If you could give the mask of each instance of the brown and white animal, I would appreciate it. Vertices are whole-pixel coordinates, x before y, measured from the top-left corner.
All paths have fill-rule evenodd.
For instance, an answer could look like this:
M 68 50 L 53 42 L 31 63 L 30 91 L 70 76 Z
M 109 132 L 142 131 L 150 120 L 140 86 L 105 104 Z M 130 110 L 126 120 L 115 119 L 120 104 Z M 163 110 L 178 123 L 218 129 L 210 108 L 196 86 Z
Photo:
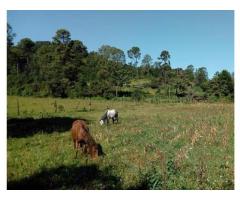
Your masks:
M 74 149 L 76 150 L 76 156 L 74 157 L 77 157 L 78 152 L 81 148 L 82 150 L 82 152 L 86 154 L 90 154 L 91 158 L 95 158 L 103 154 L 101 145 L 96 143 L 92 136 L 90 135 L 89 130 L 85 121 L 81 120 L 77 120 L 73 122 L 71 130 L 71 133 L 74 145 Z

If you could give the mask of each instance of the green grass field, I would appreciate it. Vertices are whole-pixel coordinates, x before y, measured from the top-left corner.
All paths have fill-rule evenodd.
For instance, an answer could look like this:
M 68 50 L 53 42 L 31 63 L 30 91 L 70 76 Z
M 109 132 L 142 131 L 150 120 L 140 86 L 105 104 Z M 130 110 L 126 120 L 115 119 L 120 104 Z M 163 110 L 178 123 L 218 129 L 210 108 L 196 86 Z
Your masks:
M 139 103 L 123 101 L 91 100 L 91 108 L 89 112 L 89 99 L 64 99 L 15 97 L 9 96 L 7 106 L 8 128 L 7 151 L 7 173 L 8 189 L 234 189 L 234 104 L 180 104 L 161 104 Z M 70 133 L 71 124 L 74 119 L 87 119 L 92 136 L 102 145 L 105 156 L 94 160 L 81 154 L 76 160 Z M 100 126 L 99 119 L 107 107 L 118 109 L 120 118 L 119 123 Z M 56 100 L 58 110 L 53 106 Z M 17 98 L 20 103 L 17 107 Z

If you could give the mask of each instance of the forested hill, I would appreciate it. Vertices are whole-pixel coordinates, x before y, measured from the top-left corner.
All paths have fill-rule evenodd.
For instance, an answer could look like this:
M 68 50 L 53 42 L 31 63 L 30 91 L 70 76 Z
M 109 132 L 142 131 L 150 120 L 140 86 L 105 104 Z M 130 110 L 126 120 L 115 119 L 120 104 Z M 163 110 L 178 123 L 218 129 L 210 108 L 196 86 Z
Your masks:
M 107 98 L 112 98 L 124 96 L 138 100 L 145 97 L 153 98 L 172 99 L 170 98 L 192 100 L 216 100 L 223 99 L 232 101 L 234 97 L 234 76 L 226 70 L 217 73 L 209 80 L 206 67 L 196 68 L 190 64 L 184 68 L 177 68 L 171 65 L 171 55 L 166 49 L 159 53 L 159 58 L 155 61 L 148 55 L 141 55 L 141 49 L 138 47 L 133 47 L 126 52 L 118 48 L 107 45 L 100 46 L 97 52 L 88 52 L 87 47 L 79 40 L 72 40 L 70 32 L 64 29 L 57 30 L 55 35 L 51 41 L 33 41 L 29 38 L 24 38 L 14 45 L 13 40 L 16 35 L 8 23 L 7 32 L 7 89 L 8 95 L 33 96 L 38 96 L 43 97 L 47 96 L 62 97 L 92 97 L 99 96 Z M 126 64 L 126 55 L 132 61 Z

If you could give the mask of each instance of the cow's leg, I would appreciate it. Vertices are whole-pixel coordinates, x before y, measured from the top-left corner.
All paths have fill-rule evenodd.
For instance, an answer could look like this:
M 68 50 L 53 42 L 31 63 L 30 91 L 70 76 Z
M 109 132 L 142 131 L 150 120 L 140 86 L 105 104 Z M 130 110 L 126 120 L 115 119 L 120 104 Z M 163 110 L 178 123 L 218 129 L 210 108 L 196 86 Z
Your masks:
M 114 125 L 114 118 L 112 118 L 112 122 Z
M 73 141 L 74 149 L 78 148 L 77 147 L 76 145 L 76 141 L 74 139 Z
M 84 152 L 84 148 L 85 146 L 84 142 L 81 141 L 80 143 L 80 147 L 82 154 Z
M 77 158 L 78 150 L 79 149 L 76 149 L 75 160 Z
M 75 160 L 77 158 L 78 150 L 78 142 L 79 141 L 75 140 L 74 145 L 76 153 L 75 156 Z
M 85 155 L 86 153 L 87 155 L 88 151 L 89 148 L 87 143 L 84 143 L 82 151 Z

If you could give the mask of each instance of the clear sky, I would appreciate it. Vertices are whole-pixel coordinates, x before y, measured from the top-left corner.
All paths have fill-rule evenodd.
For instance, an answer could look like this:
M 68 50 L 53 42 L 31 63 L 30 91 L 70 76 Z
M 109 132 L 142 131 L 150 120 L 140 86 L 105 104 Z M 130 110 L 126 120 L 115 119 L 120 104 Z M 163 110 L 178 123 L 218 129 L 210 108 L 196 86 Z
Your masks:
M 127 50 L 133 46 L 137 46 L 141 49 L 142 57 L 146 54 L 150 54 L 154 61 L 156 61 L 162 50 L 169 50 L 171 57 L 171 64 L 173 68 L 180 67 L 184 68 L 191 64 L 196 68 L 202 67 L 206 66 L 210 79 L 216 71 L 220 71 L 226 69 L 231 72 L 234 72 L 234 11 L 185 11 L 180 11 L 8 11 L 8 21 L 17 35 L 14 41 L 16 43 L 23 38 L 28 37 L 34 41 L 47 40 L 51 41 L 57 29 L 64 28 L 71 32 L 71 38 L 80 40 L 87 46 L 89 51 L 97 51 L 101 45 L 106 44 L 122 49 L 127 57 Z

